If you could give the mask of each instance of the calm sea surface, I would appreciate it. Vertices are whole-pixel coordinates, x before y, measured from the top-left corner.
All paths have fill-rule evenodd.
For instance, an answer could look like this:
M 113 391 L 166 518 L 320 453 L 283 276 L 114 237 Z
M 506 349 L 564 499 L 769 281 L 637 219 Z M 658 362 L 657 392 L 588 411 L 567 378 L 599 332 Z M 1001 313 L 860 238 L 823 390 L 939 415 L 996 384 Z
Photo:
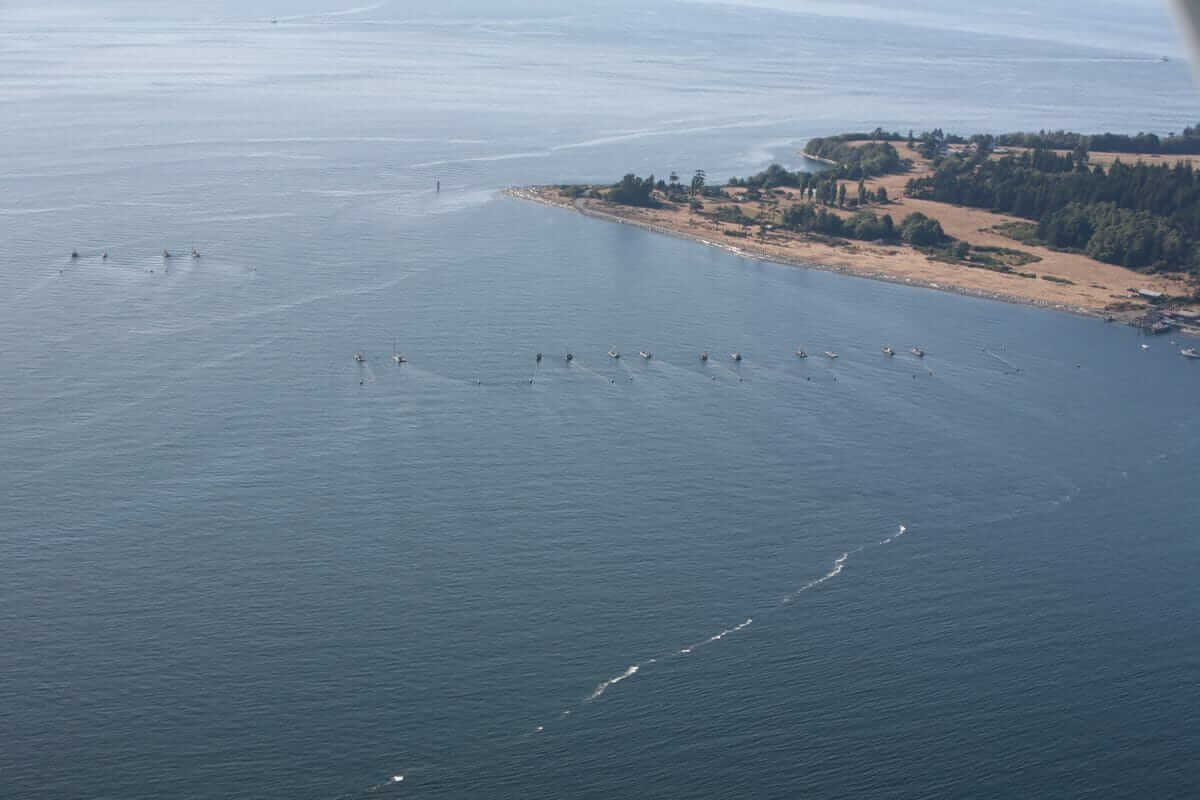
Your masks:
M 505 10 L 454 2 L 414 11 L 399 1 L 356 8 L 282 2 L 254 4 L 125 4 L 80 12 L 6 3 L 0 31 L 0 790 L 2 798 L 933 798 L 1186 798 L 1200 795 L 1200 416 L 1200 370 L 1166 340 L 1072 316 L 765 263 L 499 196 L 506 184 L 614 179 L 624 172 L 748 174 L 775 160 L 794 165 L 805 138 L 851 128 L 1178 130 L 1200 117 L 1196 91 L 1160 9 L 1097 3 L 1085 28 L 1069 3 L 982 9 L 958 32 L 962 4 L 803 6 L 804 13 L 722 5 L 525 3 Z M 840 352 L 838 361 L 794 358 L 795 347 Z M 391 363 L 394 338 L 412 363 Z

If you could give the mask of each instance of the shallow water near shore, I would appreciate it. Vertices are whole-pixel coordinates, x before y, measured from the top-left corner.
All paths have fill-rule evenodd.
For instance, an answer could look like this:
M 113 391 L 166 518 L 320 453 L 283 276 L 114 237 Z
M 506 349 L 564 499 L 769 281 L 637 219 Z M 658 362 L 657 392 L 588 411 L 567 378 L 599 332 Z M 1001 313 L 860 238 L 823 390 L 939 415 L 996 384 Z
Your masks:
M 0 564 L 0 796 L 15 798 L 699 797 L 1192 797 L 1200 643 L 1196 638 L 1200 372 L 1169 343 L 1095 320 L 759 261 L 500 195 L 503 186 L 703 169 L 722 178 L 794 158 L 805 137 L 856 127 L 1181 129 L 1196 98 L 1184 65 L 1146 55 L 1163 41 L 1152 31 L 1123 49 L 723 7 L 664 5 L 615 13 L 533 4 L 505 16 L 463 5 L 414 19 L 395 4 L 339 9 L 278 3 L 229 11 L 120 6 L 111 20 L 16 12 L 0 52 L 6 191 L 0 203 Z M 836 54 L 864 40 L 857 71 L 838 70 Z

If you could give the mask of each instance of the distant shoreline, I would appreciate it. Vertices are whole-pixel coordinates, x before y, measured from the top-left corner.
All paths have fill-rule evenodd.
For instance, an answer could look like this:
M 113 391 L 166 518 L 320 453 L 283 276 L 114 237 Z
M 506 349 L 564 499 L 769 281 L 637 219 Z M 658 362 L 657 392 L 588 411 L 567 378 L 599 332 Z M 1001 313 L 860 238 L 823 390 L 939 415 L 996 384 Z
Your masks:
M 915 247 L 898 241 L 868 241 L 809 233 L 779 224 L 784 209 L 804 201 L 797 188 L 785 186 L 757 192 L 742 182 L 720 188 L 721 192 L 704 195 L 694 209 L 676 193 L 674 200 L 657 191 L 654 206 L 621 204 L 604 198 L 607 186 L 534 186 L 505 188 L 507 195 L 715 247 L 743 257 L 992 300 L 1066 312 L 1082 316 L 1149 325 L 1142 317 L 1157 309 L 1146 298 L 1157 293 L 1174 298 L 1192 291 L 1180 274 L 1143 273 L 1089 258 L 1083 254 L 1010 239 L 1004 226 L 1024 221 L 1004 214 L 907 196 L 904 189 L 911 178 L 931 174 L 931 164 L 914 149 L 901 143 L 896 147 L 911 169 L 864 180 L 861 189 L 858 181 L 839 180 L 844 190 L 871 198 L 859 207 L 879 216 L 890 215 L 897 225 L 907 215 L 919 212 L 938 221 L 949 236 L 1015 266 L 975 259 L 947 258 L 945 253 Z M 855 210 L 826 205 L 827 212 L 849 218 Z M 1185 323 L 1180 332 L 1200 336 L 1197 325 Z M 803 158 L 830 164 L 835 162 L 805 154 Z
M 721 250 L 740 257 L 902 285 L 924 288 L 976 298 L 1061 311 L 1090 318 L 1102 319 L 1107 315 L 1103 311 L 1079 305 L 1069 305 L 1025 296 L 958 285 L 945 281 L 908 277 L 888 271 L 861 268 L 848 264 L 837 264 L 806 257 L 793 257 L 760 251 L 751 245 L 741 247 L 705 238 L 697 234 L 632 218 L 593 207 L 586 200 L 573 203 L 554 199 L 543 192 L 548 189 L 556 191 L 558 187 L 508 187 L 501 192 L 508 196 L 579 213 L 586 216 L 639 228 L 654 233 L 694 242 Z

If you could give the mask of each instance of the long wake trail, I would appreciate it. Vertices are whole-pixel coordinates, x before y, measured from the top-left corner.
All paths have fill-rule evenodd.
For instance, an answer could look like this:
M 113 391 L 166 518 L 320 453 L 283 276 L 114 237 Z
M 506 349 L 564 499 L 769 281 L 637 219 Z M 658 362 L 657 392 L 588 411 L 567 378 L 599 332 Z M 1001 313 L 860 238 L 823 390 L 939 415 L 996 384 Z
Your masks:
M 600 701 L 613 688 L 636 677 L 647 669 L 667 661 L 690 656 L 700 649 L 718 643 L 747 629 L 754 623 L 754 617 L 747 617 L 744 621 L 724 629 L 700 641 L 668 651 L 642 661 L 628 665 L 623 671 L 603 680 L 577 702 L 561 710 L 555 719 L 560 723 L 588 705 Z M 908 529 L 902 523 L 896 532 L 879 540 L 865 544 L 844 552 L 835 558 L 829 570 L 821 575 L 806 582 L 793 591 L 783 596 L 775 606 L 765 612 L 777 611 L 795 602 L 798 597 L 842 575 L 851 557 L 871 548 L 889 545 L 905 535 Z M 512 744 L 524 742 L 533 736 L 545 735 L 552 721 L 546 721 L 522 732 L 514 734 L 505 741 Z M 384 790 L 397 789 L 405 782 L 405 774 L 396 774 L 389 779 L 362 790 L 361 794 L 374 794 Z M 338 800 L 356 795 L 342 795 Z

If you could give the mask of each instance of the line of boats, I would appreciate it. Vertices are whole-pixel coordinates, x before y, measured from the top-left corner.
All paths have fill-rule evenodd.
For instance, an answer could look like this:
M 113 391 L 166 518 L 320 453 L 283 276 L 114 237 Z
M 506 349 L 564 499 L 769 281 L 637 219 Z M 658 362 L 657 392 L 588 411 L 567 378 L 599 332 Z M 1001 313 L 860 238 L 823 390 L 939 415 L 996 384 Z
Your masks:
M 1186 359 L 1200 360 L 1200 354 L 1195 346 L 1180 349 L 1180 354 Z M 408 363 L 407 357 L 398 351 L 394 340 L 391 358 L 397 365 Z M 918 358 L 924 358 L 925 350 L 918 346 L 913 346 L 909 353 Z M 889 344 L 881 348 L 883 354 L 893 358 L 897 353 Z M 648 362 L 653 359 L 653 353 L 648 350 L 639 350 L 639 356 Z M 368 360 L 362 351 L 357 351 L 354 355 L 355 362 L 362 364 Z M 607 352 L 609 358 L 616 360 L 621 359 L 621 353 L 614 347 Z M 740 352 L 729 353 L 729 359 L 735 362 L 740 362 L 744 359 Z M 824 351 L 822 355 L 831 360 L 839 359 L 839 354 L 832 351 Z M 700 362 L 710 361 L 710 351 L 702 351 L 699 355 Z M 806 360 L 810 355 L 803 349 L 797 349 L 794 355 Z M 576 358 L 572 352 L 567 352 L 563 359 L 570 364 Z M 543 353 L 539 352 L 535 356 L 535 363 L 540 365 L 544 358 Z M 1148 345 L 1142 345 L 1142 349 L 1148 349 Z
M 164 248 L 162 252 L 162 259 L 167 260 L 175 258 L 175 254 Z M 201 253 L 194 246 L 191 250 L 191 257 L 194 259 L 201 259 Z M 71 250 L 70 259 L 74 261 L 79 259 L 81 254 L 76 250 Z M 109 257 L 108 251 L 104 251 L 101 255 L 101 260 L 107 260 Z
M 909 350 L 915 357 L 922 358 L 925 356 L 925 351 L 918 346 L 914 346 Z M 895 356 L 896 352 L 890 345 L 886 345 L 881 348 L 883 354 L 889 357 Z M 838 353 L 831 351 L 824 351 L 823 355 L 831 360 L 839 357 Z M 796 356 L 800 358 L 808 358 L 809 354 L 803 349 L 796 350 Z
M 398 364 L 408 363 L 407 357 L 398 351 L 394 339 L 391 359 Z M 606 353 L 610 359 L 618 360 L 622 357 L 620 351 L 613 347 Z M 648 350 L 639 350 L 639 356 L 648 362 L 654 358 L 653 353 Z M 355 362 L 364 364 L 367 360 L 365 355 L 361 350 L 354 353 Z M 925 350 L 915 345 L 910 352 L 915 356 L 921 358 L 925 357 Z M 730 360 L 737 362 L 744 361 L 741 352 L 732 352 L 728 354 Z M 710 359 L 710 351 L 702 351 L 699 355 L 700 361 L 707 363 Z M 890 357 L 895 355 L 895 350 L 891 347 L 885 345 L 882 349 L 883 353 Z M 832 351 L 824 351 L 823 355 L 831 360 L 839 358 L 839 354 Z M 795 355 L 800 358 L 805 359 L 810 356 L 804 349 L 797 349 Z M 543 352 L 537 352 L 535 356 L 535 363 L 540 365 L 544 358 Z M 1200 358 L 1194 351 L 1193 347 L 1183 353 L 1192 358 Z M 564 357 L 565 361 L 569 363 L 575 359 L 573 352 L 567 352 Z

